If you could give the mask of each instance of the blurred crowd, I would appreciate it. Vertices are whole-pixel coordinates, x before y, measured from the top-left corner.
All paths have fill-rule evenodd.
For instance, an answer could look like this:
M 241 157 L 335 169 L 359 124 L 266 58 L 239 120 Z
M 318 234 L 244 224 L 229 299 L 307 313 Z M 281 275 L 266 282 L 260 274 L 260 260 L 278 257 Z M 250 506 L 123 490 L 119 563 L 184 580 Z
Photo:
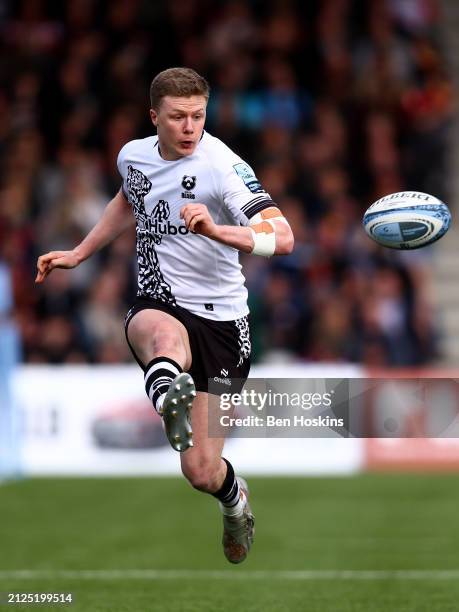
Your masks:
M 426 364 L 437 356 L 438 331 L 431 304 L 429 249 L 408 253 L 380 248 L 367 238 L 361 227 L 362 212 L 377 198 L 395 191 L 413 189 L 448 198 L 448 134 L 452 113 L 452 90 L 441 45 L 441 17 L 436 0 L 234 0 L 74 0 L 59 3 L 45 0 L 3 0 L 0 4 L 0 152 L 1 158 L 0 209 L 0 256 L 12 270 L 16 318 L 21 334 L 25 362 L 78 363 L 118 363 L 132 360 L 124 340 L 123 317 L 136 292 L 134 233 L 128 233 L 73 271 L 55 271 L 41 287 L 33 285 L 36 256 L 49 250 L 73 248 L 96 222 L 108 201 L 121 186 L 115 157 L 125 142 L 154 133 L 148 117 L 150 79 L 163 68 L 185 64 L 203 74 L 211 84 L 207 126 L 255 168 L 258 178 L 289 219 L 297 241 L 293 255 L 281 258 L 242 257 L 250 295 L 255 360 L 352 361 L 374 366 Z

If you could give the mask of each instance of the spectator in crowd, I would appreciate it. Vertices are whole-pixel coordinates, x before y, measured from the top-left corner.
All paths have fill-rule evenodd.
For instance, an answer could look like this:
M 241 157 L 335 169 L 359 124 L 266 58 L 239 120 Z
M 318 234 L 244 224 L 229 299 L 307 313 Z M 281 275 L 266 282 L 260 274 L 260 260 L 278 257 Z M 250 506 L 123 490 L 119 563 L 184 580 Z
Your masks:
M 297 239 L 294 253 L 281 261 L 245 260 L 245 271 L 250 291 L 256 359 L 300 359 L 310 361 L 349 361 L 388 366 L 421 365 L 436 357 L 436 323 L 429 300 L 427 254 L 399 253 L 380 248 L 365 237 L 359 222 L 370 202 L 390 192 L 406 189 L 424 190 L 446 200 L 448 138 L 453 102 L 452 88 L 439 45 L 439 0 L 376 0 L 250 1 L 169 0 L 151 3 L 144 0 L 75 0 L 69 3 L 25 0 L 5 3 L 0 32 L 2 58 L 0 98 L 0 223 L 1 255 L 10 267 L 25 362 L 123 362 L 130 359 L 119 336 L 122 315 L 134 292 L 133 235 L 128 234 L 65 278 L 57 273 L 47 284 L 32 289 L 36 254 L 77 243 L 101 213 L 103 203 L 120 188 L 115 155 L 126 141 L 150 134 L 149 117 L 143 112 L 145 86 L 154 74 L 171 65 L 187 65 L 206 75 L 215 86 L 208 111 L 208 128 L 245 158 L 252 159 L 259 179 L 291 221 Z

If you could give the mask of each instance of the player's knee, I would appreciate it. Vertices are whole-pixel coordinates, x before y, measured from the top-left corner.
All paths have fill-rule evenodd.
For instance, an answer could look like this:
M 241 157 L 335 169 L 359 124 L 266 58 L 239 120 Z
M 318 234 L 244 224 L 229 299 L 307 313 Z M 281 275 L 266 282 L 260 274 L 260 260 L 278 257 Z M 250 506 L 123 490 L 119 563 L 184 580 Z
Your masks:
M 182 350 L 183 346 L 182 339 L 178 331 L 172 328 L 163 328 L 156 326 L 151 330 L 150 337 L 152 356 L 160 356 L 175 353 Z
M 178 330 L 172 326 L 162 323 L 151 323 L 150 321 L 149 325 L 144 325 L 131 330 L 130 339 L 137 353 L 144 361 L 148 361 L 158 356 L 167 355 L 171 355 L 175 356 L 180 355 L 184 352 L 182 339 Z
M 184 475 L 193 487 L 198 490 L 207 492 L 215 490 L 215 486 L 218 478 L 218 473 L 220 461 L 209 457 L 200 457 L 198 461 L 194 461 L 187 464 L 182 464 L 182 471 Z
M 128 332 L 128 338 L 135 351 L 142 361 L 148 361 L 158 356 L 167 355 L 172 355 L 175 357 L 182 356 L 185 351 L 183 338 L 180 330 L 179 323 L 170 318 L 165 318 L 162 313 L 145 310 L 135 314 L 129 325 Z

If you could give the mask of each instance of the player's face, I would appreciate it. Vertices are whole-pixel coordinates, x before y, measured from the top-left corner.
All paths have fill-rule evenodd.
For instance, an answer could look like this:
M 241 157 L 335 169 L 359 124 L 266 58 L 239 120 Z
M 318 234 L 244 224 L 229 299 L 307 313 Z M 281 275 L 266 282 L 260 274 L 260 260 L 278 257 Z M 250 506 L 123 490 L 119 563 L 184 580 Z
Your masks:
M 165 160 L 176 160 L 193 153 L 201 137 L 205 122 L 207 102 L 205 96 L 178 97 L 164 96 L 158 110 L 150 109 L 151 119 L 157 130 L 161 155 Z

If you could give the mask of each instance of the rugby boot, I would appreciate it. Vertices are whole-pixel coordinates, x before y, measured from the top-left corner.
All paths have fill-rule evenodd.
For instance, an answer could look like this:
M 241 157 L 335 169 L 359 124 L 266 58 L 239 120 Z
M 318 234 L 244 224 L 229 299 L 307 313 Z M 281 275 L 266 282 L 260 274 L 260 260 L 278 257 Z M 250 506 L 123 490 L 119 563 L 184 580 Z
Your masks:
M 195 383 L 189 373 L 182 372 L 172 381 L 166 394 L 160 411 L 163 421 L 164 429 L 167 437 L 172 447 L 179 452 L 183 452 L 193 446 L 191 422 L 191 413 L 192 403 L 196 395 Z
M 227 515 L 223 515 L 224 532 L 223 533 L 223 545 L 224 553 L 228 561 L 235 564 L 240 563 L 245 560 L 253 542 L 255 529 L 254 524 L 255 521 L 248 500 L 249 491 L 246 481 L 240 477 L 236 477 L 241 491 L 241 496 L 245 496 L 245 504 L 242 514 L 234 516 Z

